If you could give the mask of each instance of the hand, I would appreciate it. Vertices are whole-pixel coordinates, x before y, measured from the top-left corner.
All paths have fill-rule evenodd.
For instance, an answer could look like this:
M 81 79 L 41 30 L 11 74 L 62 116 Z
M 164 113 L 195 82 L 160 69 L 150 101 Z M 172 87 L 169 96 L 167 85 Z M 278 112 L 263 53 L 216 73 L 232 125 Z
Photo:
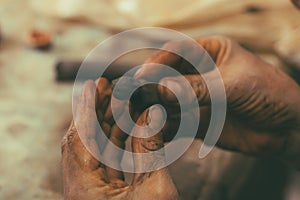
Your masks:
M 99 149 L 97 141 L 97 132 L 96 130 L 97 116 L 99 121 L 103 123 L 104 114 L 108 106 L 109 100 L 106 96 L 110 96 L 110 87 L 108 81 L 103 78 L 99 80 L 97 89 L 94 82 L 88 81 L 85 85 L 77 106 L 76 115 L 67 133 L 62 141 L 62 161 L 64 185 L 64 193 L 65 199 L 76 200 L 94 200 L 96 199 L 107 200 L 111 199 L 116 200 L 124 200 L 128 199 L 133 200 L 148 200 L 157 199 L 165 200 L 178 198 L 177 191 L 168 173 L 167 169 L 164 168 L 156 171 L 141 174 L 135 173 L 132 184 L 127 184 L 123 179 L 121 172 L 117 171 L 113 171 L 105 166 L 92 156 L 89 150 L 95 153 L 99 153 Z M 143 139 L 133 137 L 132 142 L 132 146 L 133 152 L 142 153 L 147 153 L 154 151 L 163 147 L 162 134 L 159 133 L 149 138 Z M 134 158 L 135 167 L 139 168 L 141 164 L 146 165 L 152 165 L 163 160 L 164 155 L 157 155 L 149 160 L 143 160 L 143 157 Z M 149 115 L 150 110 L 146 110 L 137 120 L 138 125 L 143 126 L 149 122 L 156 123 L 155 119 L 151 119 Z M 114 129 L 114 127 L 105 127 L 107 137 L 110 133 L 106 130 Z M 95 98 L 96 100 L 96 105 L 99 109 L 95 115 Z M 133 131 L 139 132 L 138 127 L 135 127 Z M 149 127 L 145 131 L 154 132 Z
M 229 39 L 224 37 L 211 37 L 197 40 L 209 54 L 217 65 L 223 80 L 227 97 L 227 115 L 223 131 L 219 140 L 218 145 L 224 148 L 254 155 L 282 155 L 287 156 L 295 160 L 299 160 L 300 151 L 299 147 L 300 121 L 300 88 L 291 78 L 278 69 L 268 64 L 259 58 L 242 48 L 236 43 Z M 160 77 L 160 83 L 167 84 L 170 90 L 162 86 L 152 87 L 153 96 L 159 96 L 158 101 L 167 109 L 168 115 L 168 120 L 164 130 L 164 138 L 173 138 L 172 133 L 176 132 L 179 122 L 180 111 L 175 95 L 169 91 L 173 89 L 180 92 L 180 97 L 184 99 L 187 104 L 192 102 L 189 98 L 188 87 L 183 83 L 179 77 L 162 77 L 163 69 L 159 66 L 155 67 L 155 63 L 163 64 L 172 67 L 177 70 L 182 74 L 186 74 L 185 78 L 191 85 L 197 97 L 201 112 L 201 118 L 199 131 L 197 136 L 201 138 L 205 138 L 205 134 L 210 118 L 210 96 L 203 78 L 205 75 L 210 80 L 210 71 L 204 65 L 202 71 L 206 71 L 202 75 L 196 74 L 194 69 L 185 61 L 179 56 L 168 51 L 162 50 L 155 55 L 147 60 L 145 65 L 136 73 L 135 78 L 140 79 L 151 80 Z M 188 56 L 201 59 L 201 55 L 194 51 L 194 48 L 185 41 L 168 42 L 164 47 L 164 49 L 179 51 Z M 141 95 L 143 95 L 143 89 L 141 89 Z M 150 92 L 149 87 L 146 92 Z

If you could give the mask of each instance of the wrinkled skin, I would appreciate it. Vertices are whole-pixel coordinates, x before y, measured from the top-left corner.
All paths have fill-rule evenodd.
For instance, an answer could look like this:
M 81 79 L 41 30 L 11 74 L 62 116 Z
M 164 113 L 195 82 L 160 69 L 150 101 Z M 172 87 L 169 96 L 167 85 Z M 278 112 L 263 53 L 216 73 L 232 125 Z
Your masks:
M 300 88 L 289 76 L 247 51 L 231 40 L 225 37 L 217 37 L 204 38 L 197 41 L 209 54 L 215 62 L 222 77 L 227 97 L 227 114 L 225 124 L 218 145 L 223 148 L 253 155 L 257 155 L 278 156 L 283 157 L 299 167 L 299 159 L 300 151 L 299 147 L 300 121 Z M 164 70 L 152 63 L 158 63 L 170 66 L 184 74 L 186 79 L 191 85 L 196 95 L 201 111 L 201 116 L 200 127 L 197 136 L 204 139 L 209 122 L 210 116 L 210 97 L 205 83 L 203 79 L 199 74 L 195 74 L 195 70 L 179 56 L 164 50 L 162 50 L 155 55 L 147 60 L 145 65 L 136 73 L 135 78 L 140 79 L 152 80 L 162 75 Z M 159 83 L 168 84 L 169 90 L 162 86 L 152 87 L 153 93 L 158 93 L 160 103 L 164 105 L 168 112 L 168 121 L 164 129 L 164 137 L 169 138 L 173 137 L 172 133 L 176 132 L 180 114 L 176 98 L 170 90 L 174 89 L 178 92 L 186 104 L 191 103 L 192 99 L 189 99 L 188 88 L 179 77 L 162 77 Z M 174 41 L 166 44 L 163 49 L 187 52 L 188 55 L 196 57 L 199 56 L 194 52 L 194 48 L 186 41 Z M 201 75 L 206 76 L 208 80 L 213 83 L 215 77 L 211 77 L 209 70 Z M 192 110 L 187 110 L 185 114 L 192 119 L 193 116 L 188 114 Z
M 108 199 L 117 200 L 124 200 L 128 199 L 133 200 L 151 200 L 155 199 L 160 200 L 172 200 L 178 198 L 177 191 L 168 173 L 167 169 L 164 168 L 156 171 L 141 174 L 137 172 L 134 176 L 132 184 L 127 184 L 123 179 L 122 173 L 106 167 L 93 157 L 83 144 L 88 145 L 89 149 L 95 153 L 99 147 L 97 146 L 95 125 L 97 120 L 95 113 L 95 96 L 96 86 L 94 82 L 88 81 L 85 85 L 76 110 L 76 116 L 62 142 L 62 161 L 64 185 L 64 193 L 65 199 L 72 200 L 104 200 Z M 163 147 L 162 134 L 160 133 L 146 139 L 132 138 L 132 146 L 133 152 L 140 153 L 146 153 L 159 149 Z M 97 90 L 96 99 L 96 104 L 105 102 L 106 94 L 111 95 L 109 92 L 108 81 L 100 78 Z M 152 165 L 164 159 L 164 155 L 156 155 L 153 159 L 147 160 L 141 160 L 144 158 L 134 158 L 135 168 L 142 164 L 147 165 Z M 143 126 L 150 122 L 157 123 L 149 117 L 149 109 L 140 115 L 137 121 L 138 125 Z M 99 122 L 103 122 L 103 113 L 105 113 L 107 105 L 100 107 L 97 114 Z M 135 127 L 133 131 L 140 131 Z M 147 131 L 153 131 L 150 127 Z M 80 130 L 80 138 L 77 131 Z M 110 133 L 107 131 L 108 138 Z M 106 130 L 110 130 L 108 126 Z
M 286 160 L 298 168 L 300 167 L 299 159 L 300 151 L 299 145 L 300 115 L 300 89 L 296 82 L 283 72 L 267 63 L 244 49 L 233 41 L 225 37 L 215 36 L 217 37 L 204 38 L 197 41 L 209 54 L 216 64 L 222 77 L 227 97 L 227 114 L 225 124 L 221 136 L 218 141 L 217 145 L 225 149 L 231 150 L 257 156 L 275 156 Z M 153 102 L 162 104 L 166 109 L 168 114 L 168 118 L 163 130 L 163 136 L 165 141 L 170 141 L 176 132 L 180 121 L 180 107 L 176 98 L 170 90 L 174 90 L 178 91 L 185 104 L 189 105 L 193 99 L 189 99 L 189 92 L 195 92 L 200 107 L 201 117 L 199 129 L 197 137 L 203 139 L 210 121 L 210 96 L 202 76 L 206 76 L 207 80 L 213 83 L 214 79 L 209 70 L 202 66 L 204 72 L 201 77 L 190 64 L 177 55 L 169 51 L 182 52 L 193 59 L 202 59 L 195 48 L 190 42 L 184 41 L 174 41 L 166 44 L 161 51 L 148 59 L 145 64 L 135 75 L 135 79 L 141 79 L 152 81 L 159 79 L 161 84 L 168 85 L 169 89 L 161 86 L 146 86 L 142 87 L 140 95 L 146 96 L 145 101 L 152 97 L 154 98 Z M 190 91 L 186 84 L 182 81 L 181 77 L 163 77 L 164 71 L 157 63 L 169 66 L 179 71 L 192 86 L 193 91 Z M 124 144 L 125 139 L 123 131 L 113 131 L 111 140 L 118 141 L 117 144 Z M 142 107 L 135 104 L 143 104 L 148 105 L 148 102 L 140 102 L 141 99 L 131 106 L 131 112 L 134 117 L 138 114 L 136 107 Z M 184 111 L 183 116 L 189 118 L 194 123 L 193 115 L 190 114 L 193 108 Z M 124 105 L 121 101 L 116 104 L 119 110 L 124 110 Z M 129 119 L 122 119 L 125 121 Z
M 300 127 L 300 105 L 300 90 L 298 85 L 286 75 L 243 49 L 229 39 L 222 37 L 212 37 L 196 41 L 205 48 L 218 66 L 224 82 L 228 104 L 228 111 L 225 125 L 218 145 L 224 148 L 255 155 L 278 155 L 293 164 L 296 168 L 300 169 Z M 135 174 L 132 184 L 130 185 L 125 182 L 122 172 L 106 167 L 93 157 L 80 140 L 84 139 L 86 145 L 95 152 L 99 148 L 105 148 L 97 146 L 95 124 L 97 120 L 91 113 L 95 112 L 94 106 L 95 100 L 94 93 L 95 84 L 89 80 L 84 87 L 76 112 L 81 113 L 76 116 L 62 142 L 62 161 L 65 199 L 71 200 L 110 199 L 120 200 L 125 199 L 155 199 L 159 200 L 178 199 L 178 194 L 166 168 L 143 174 Z M 102 78 L 97 83 L 96 106 L 98 119 L 107 137 L 117 146 L 124 148 L 127 135 L 119 129 L 114 120 L 127 121 L 121 116 L 125 106 L 123 102 L 119 102 L 111 96 L 112 92 L 111 84 L 106 80 Z M 180 57 L 165 51 L 161 51 L 146 62 L 165 64 L 174 68 L 186 75 L 186 79 L 190 82 L 198 98 L 198 102 L 201 106 L 201 118 L 199 131 L 197 136 L 204 139 L 210 116 L 209 94 L 201 76 L 197 75 L 189 75 L 195 73 L 188 64 L 183 62 Z M 162 104 L 168 109 L 168 120 L 163 131 L 148 139 L 133 138 L 132 147 L 134 152 L 146 153 L 163 147 L 163 138 L 169 141 L 177 128 L 179 111 L 173 107 L 178 107 L 176 99 L 172 93 L 166 88 L 160 86 L 153 89 L 154 96 L 159 96 Z M 136 79 L 145 79 L 159 76 L 160 70 L 149 65 L 145 65 L 135 76 Z M 155 119 L 150 119 L 148 109 L 141 115 L 131 106 L 132 117 L 137 120 L 137 124 L 142 126 Z M 184 94 L 185 86 L 171 77 L 162 77 L 162 82 L 169 82 L 171 87 L 175 85 Z M 121 111 L 117 120 L 112 118 L 110 100 L 115 100 L 116 109 Z M 171 42 L 166 45 L 171 49 L 179 49 L 185 46 L 185 42 Z M 134 157 L 135 166 L 145 163 L 151 165 L 155 162 L 157 158 L 145 161 Z M 300 0 L 291 0 L 296 7 L 300 8 Z M 78 136 L 78 131 L 74 124 L 81 127 L 81 138 Z M 122 155 L 115 155 L 113 151 L 111 155 L 117 158 Z M 160 120 L 159 112 L 156 119 Z
M 242 48 L 234 42 L 225 37 L 211 37 L 197 40 L 197 42 L 205 48 L 217 65 L 223 79 L 227 98 L 228 110 L 224 128 L 217 145 L 223 148 L 254 155 L 278 156 L 290 162 L 300 169 L 299 129 L 300 110 L 299 106 L 300 98 L 300 88 L 290 77 Z M 63 170 L 65 195 L 65 199 L 177 199 L 178 195 L 175 187 L 166 169 L 143 174 L 135 174 L 134 179 L 131 186 L 124 182 L 122 172 L 104 166 L 95 159 L 84 147 L 77 133 L 78 128 L 84 132 L 79 135 L 87 137 L 84 143 L 97 152 L 95 124 L 97 120 L 91 113 L 95 111 L 93 106 L 94 102 L 93 90 L 96 86 L 90 81 L 86 85 L 77 108 L 78 114 L 62 142 Z M 161 68 L 148 63 L 156 63 L 165 64 L 174 68 L 181 72 L 190 83 L 197 96 L 201 112 L 200 126 L 197 137 L 204 138 L 210 117 L 210 97 L 202 77 L 196 73 L 193 69 L 178 56 L 166 51 L 161 51 L 147 60 L 146 64 L 135 75 L 136 79 L 149 79 L 161 76 Z M 97 83 L 96 107 L 98 119 L 108 138 L 117 146 L 124 148 L 127 135 L 116 125 L 116 121 L 126 123 L 126 119 L 122 114 L 127 106 L 124 102 L 116 100 L 112 95 L 112 84 L 102 77 Z M 170 140 L 173 136 L 179 123 L 178 117 L 180 115 L 176 98 L 168 89 L 160 86 L 155 86 L 146 91 L 159 96 L 160 103 L 167 109 L 168 119 L 161 133 L 153 137 L 151 141 L 155 141 L 156 147 L 147 148 L 147 140 L 133 137 L 133 152 L 148 152 L 163 145 L 163 140 Z M 190 100 L 186 94 L 187 90 L 178 77 L 160 77 L 160 82 L 169 82 L 168 86 L 180 91 L 187 105 Z M 139 125 L 145 125 L 149 119 L 149 109 L 141 114 L 134 109 L 135 105 L 130 105 L 130 112 Z M 188 48 L 191 56 L 198 56 L 184 41 L 166 43 L 167 49 Z M 119 111 L 116 120 L 112 117 L 110 101 L 115 101 L 114 108 Z M 151 120 L 161 120 L 161 112 L 151 116 Z M 153 164 L 135 158 L 136 167 L 142 163 Z M 118 159 L 121 155 L 116 155 L 112 152 L 108 151 L 112 158 Z M 209 77 L 209 71 L 201 75 Z M 186 109 L 186 117 L 191 117 Z

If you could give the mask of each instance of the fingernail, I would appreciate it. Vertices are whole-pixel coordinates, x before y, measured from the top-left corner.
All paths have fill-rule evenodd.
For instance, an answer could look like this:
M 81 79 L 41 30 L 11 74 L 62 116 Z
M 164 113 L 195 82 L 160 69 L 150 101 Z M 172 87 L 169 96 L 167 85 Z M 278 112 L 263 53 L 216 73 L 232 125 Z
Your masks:
M 177 98 L 176 95 L 179 96 L 181 95 L 183 89 L 180 83 L 174 80 L 173 80 L 168 79 L 164 81 L 164 86 L 165 86 L 164 90 L 164 94 L 163 94 L 166 100 L 169 101 L 176 101 Z
M 150 118 L 150 122 L 149 126 L 152 130 L 157 131 L 157 132 L 161 130 L 166 120 L 166 114 L 160 106 L 154 105 L 149 108 L 149 112 L 148 117 Z

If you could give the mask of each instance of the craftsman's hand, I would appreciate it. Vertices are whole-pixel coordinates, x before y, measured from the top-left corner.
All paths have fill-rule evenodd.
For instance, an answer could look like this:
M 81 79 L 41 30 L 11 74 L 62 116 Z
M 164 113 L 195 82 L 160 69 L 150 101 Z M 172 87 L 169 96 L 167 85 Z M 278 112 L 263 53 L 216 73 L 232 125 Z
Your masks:
M 106 97 L 111 95 L 108 81 L 100 78 L 95 98 L 96 84 L 89 80 L 85 85 L 77 106 L 75 117 L 67 133 L 62 141 L 62 161 L 64 185 L 64 191 L 65 199 L 72 200 L 111 200 L 124 200 L 128 199 L 133 200 L 151 200 L 155 199 L 160 200 L 170 200 L 177 199 L 177 191 L 166 169 L 165 168 L 148 173 L 140 174 L 135 174 L 133 180 L 132 184 L 127 184 L 123 179 L 121 172 L 113 171 L 105 166 L 92 156 L 86 147 L 95 154 L 99 151 L 98 143 L 96 139 L 97 135 L 96 127 L 97 119 L 101 122 L 108 106 L 109 98 L 107 101 Z M 132 146 L 133 152 L 140 153 L 148 153 L 154 151 L 163 147 L 162 134 L 160 133 L 146 139 L 132 138 Z M 136 169 L 140 167 L 139 165 L 149 165 L 153 166 L 157 162 L 161 162 L 165 156 L 155 154 L 155 158 L 144 160 L 142 157 L 134 158 L 134 161 Z M 156 123 L 155 119 L 151 119 L 149 115 L 152 111 L 147 110 L 138 118 L 137 123 L 141 126 L 150 123 Z M 110 125 L 107 124 L 105 135 L 109 136 Z M 100 106 L 97 112 L 97 117 L 95 110 L 95 99 L 97 107 Z M 146 131 L 153 132 L 153 130 L 147 127 Z M 138 127 L 134 127 L 134 131 L 139 132 Z
M 198 43 L 203 46 L 215 62 L 223 78 L 227 99 L 228 110 L 224 128 L 218 143 L 218 145 L 224 148 L 254 155 L 283 155 L 295 160 L 299 160 L 300 151 L 299 147 L 300 123 L 300 88 L 291 78 L 278 69 L 268 64 L 256 56 L 245 50 L 236 43 L 225 37 L 213 37 L 196 40 Z M 201 111 L 200 129 L 198 135 L 200 138 L 204 138 L 210 117 L 210 96 L 203 78 L 198 74 L 192 74 L 196 71 L 179 56 L 168 51 L 162 50 L 155 55 L 147 60 L 145 65 L 136 73 L 135 78 L 149 80 L 160 77 L 160 82 L 167 86 L 172 90 L 179 91 L 181 97 L 188 104 L 190 100 L 189 89 L 179 77 L 161 77 L 163 73 L 163 69 L 159 66 L 155 67 L 155 63 L 163 64 L 174 68 L 184 74 L 197 96 Z M 172 132 L 176 132 L 180 117 L 180 110 L 175 108 L 179 107 L 175 95 L 163 86 L 156 87 L 160 103 L 164 105 L 168 112 L 168 121 L 165 127 L 165 132 L 164 137 L 168 138 L 172 138 Z M 192 46 L 188 47 L 186 41 L 177 41 L 166 43 L 165 49 L 181 50 L 187 55 L 202 58 L 194 52 Z M 203 65 L 203 71 L 207 71 L 201 75 L 206 76 L 210 80 L 209 71 Z

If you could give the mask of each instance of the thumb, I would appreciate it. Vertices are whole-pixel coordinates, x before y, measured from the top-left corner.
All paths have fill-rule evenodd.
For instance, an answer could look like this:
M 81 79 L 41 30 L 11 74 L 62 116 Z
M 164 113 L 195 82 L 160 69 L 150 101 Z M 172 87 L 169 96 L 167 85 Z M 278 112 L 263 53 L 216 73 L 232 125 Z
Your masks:
M 141 114 L 137 121 L 137 125 L 133 131 L 134 136 L 132 140 L 132 146 L 134 154 L 135 173 L 132 184 L 137 187 L 137 193 L 141 194 L 142 193 L 148 194 L 159 199 L 177 199 L 178 194 L 175 186 L 171 178 L 165 165 L 164 145 L 163 140 L 162 132 L 158 132 L 157 130 L 160 130 L 163 125 L 163 113 L 158 106 L 152 106 Z
M 201 75 L 185 75 L 187 76 L 173 77 L 167 77 L 161 80 L 159 83 L 158 89 L 160 100 L 165 106 L 178 107 L 180 102 L 181 107 L 187 106 L 188 107 L 193 104 L 197 103 L 201 106 L 205 105 L 209 105 L 210 101 L 210 97 L 209 92 L 207 86 L 207 78 L 205 81 Z

